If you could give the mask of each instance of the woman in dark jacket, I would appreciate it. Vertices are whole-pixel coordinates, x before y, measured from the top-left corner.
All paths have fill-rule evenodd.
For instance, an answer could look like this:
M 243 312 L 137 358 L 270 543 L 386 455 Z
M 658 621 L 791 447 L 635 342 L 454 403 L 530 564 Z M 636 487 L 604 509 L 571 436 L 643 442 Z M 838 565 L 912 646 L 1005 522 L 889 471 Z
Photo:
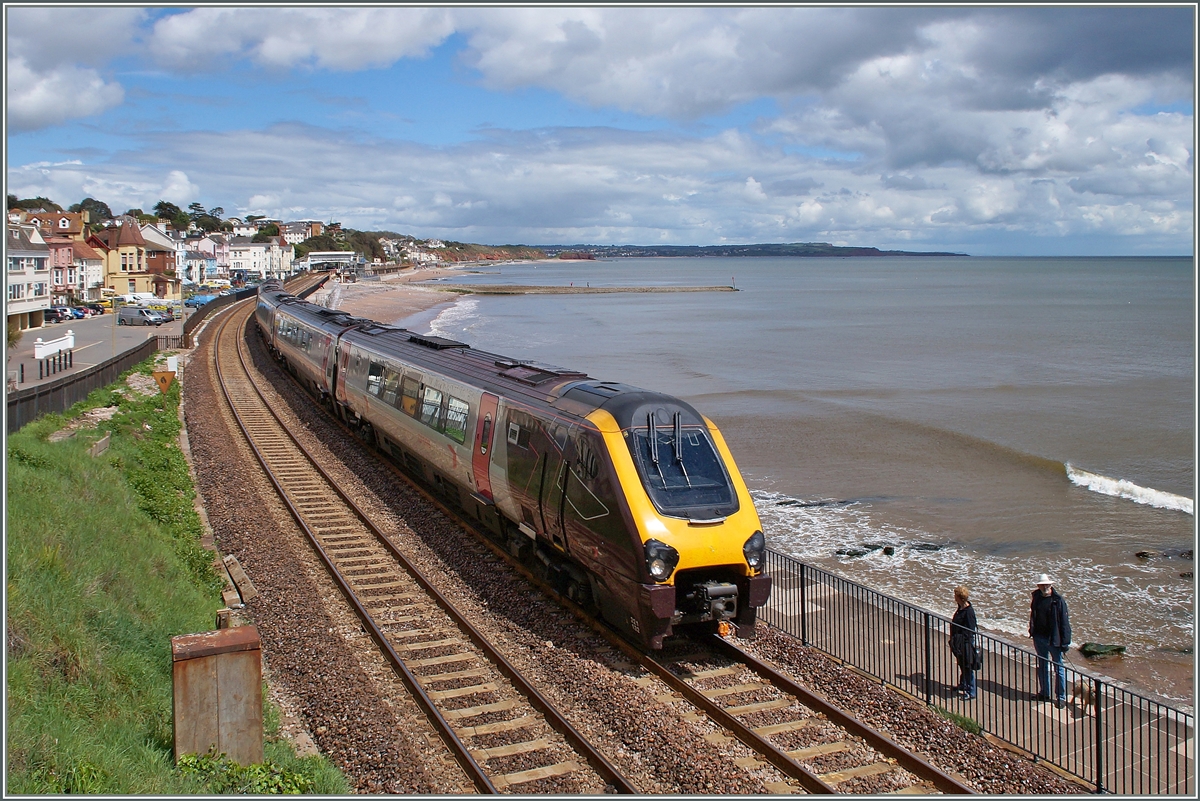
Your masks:
M 961 585 L 954 589 L 955 602 L 958 608 L 952 619 L 950 646 L 960 669 L 960 683 L 955 689 L 960 692 L 963 700 L 975 699 L 977 691 L 974 670 L 977 644 L 976 639 L 977 622 L 975 612 L 969 601 L 969 590 Z

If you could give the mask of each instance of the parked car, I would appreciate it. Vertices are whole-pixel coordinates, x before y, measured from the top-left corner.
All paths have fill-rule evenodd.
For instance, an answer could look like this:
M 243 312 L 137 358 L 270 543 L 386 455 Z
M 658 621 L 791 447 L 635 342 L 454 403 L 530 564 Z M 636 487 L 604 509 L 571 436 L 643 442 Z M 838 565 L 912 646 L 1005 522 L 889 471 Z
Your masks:
M 90 303 L 88 304 L 84 304 L 84 308 L 90 309 L 94 315 L 102 315 L 107 311 L 104 305 L 100 303 Z
M 189 307 L 196 308 L 202 306 L 215 299 L 218 296 L 207 294 L 203 294 L 199 295 L 195 295 L 184 301 L 184 305 Z
M 84 318 L 93 316 L 94 312 L 86 306 L 81 305 L 72 307 L 70 309 L 73 315 Z
M 75 319 L 72 315 L 58 307 L 51 307 L 44 310 L 43 317 L 45 323 L 56 323 Z
M 160 326 L 168 320 L 158 312 L 144 307 L 132 306 L 125 306 L 118 310 L 117 325 L 151 325 Z

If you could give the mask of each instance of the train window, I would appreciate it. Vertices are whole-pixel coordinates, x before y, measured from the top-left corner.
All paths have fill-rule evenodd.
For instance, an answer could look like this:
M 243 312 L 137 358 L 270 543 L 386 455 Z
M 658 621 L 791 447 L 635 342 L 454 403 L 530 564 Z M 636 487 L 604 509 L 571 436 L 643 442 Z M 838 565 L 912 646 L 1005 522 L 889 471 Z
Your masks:
M 652 439 L 648 428 L 632 429 L 627 433 L 627 440 L 644 485 L 655 507 L 663 514 L 683 517 L 710 518 L 728 516 L 739 509 L 739 503 L 723 464 L 705 429 L 693 428 L 676 430 L 670 426 L 655 426 Z
M 409 375 L 403 376 L 401 387 L 401 410 L 410 416 L 415 417 L 417 413 L 420 384 L 419 378 Z
M 510 444 L 517 445 L 519 440 L 520 430 L 520 425 L 510 421 L 508 425 L 508 430 L 507 439 Z
M 400 373 L 385 367 L 382 400 L 389 405 L 396 406 L 399 389 L 400 379 Z
M 486 454 L 488 450 L 490 439 L 492 422 L 491 413 L 485 415 L 480 438 L 480 454 Z
M 372 360 L 369 365 L 367 380 L 367 390 L 371 395 L 379 396 L 382 389 L 384 366 Z
M 445 423 L 445 434 L 459 443 L 464 443 L 465 439 L 469 412 L 469 404 L 451 395 L 448 399 Z
M 420 421 L 436 429 L 440 428 L 442 405 L 442 393 L 434 388 L 426 386 L 423 390 L 421 401 Z

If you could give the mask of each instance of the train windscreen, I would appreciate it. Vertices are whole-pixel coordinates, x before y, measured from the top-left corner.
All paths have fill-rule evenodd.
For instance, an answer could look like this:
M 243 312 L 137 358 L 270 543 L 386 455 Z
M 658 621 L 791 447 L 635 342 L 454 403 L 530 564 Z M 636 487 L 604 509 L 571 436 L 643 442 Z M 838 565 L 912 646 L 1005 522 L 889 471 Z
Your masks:
M 651 418 L 645 428 L 629 429 L 627 438 L 643 483 L 655 507 L 664 515 L 702 520 L 722 518 L 738 511 L 739 503 L 722 461 L 706 429 L 695 427 L 682 427 L 677 416 L 675 426 L 655 425 Z

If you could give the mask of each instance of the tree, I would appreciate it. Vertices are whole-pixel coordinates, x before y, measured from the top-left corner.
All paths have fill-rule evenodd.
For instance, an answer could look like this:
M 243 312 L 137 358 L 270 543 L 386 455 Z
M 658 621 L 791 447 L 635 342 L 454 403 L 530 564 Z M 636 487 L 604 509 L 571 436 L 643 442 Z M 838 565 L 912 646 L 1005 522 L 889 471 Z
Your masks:
M 224 215 L 224 211 L 223 207 L 218 206 L 209 210 L 208 214 L 213 217 L 220 218 Z
M 106 203 L 88 197 L 78 203 L 69 207 L 68 211 L 73 212 L 77 212 L 88 211 L 91 224 L 97 224 L 103 221 L 110 220 L 114 216 L 110 208 Z
M 19 326 L 16 319 L 9 319 L 7 326 L 7 346 L 10 351 L 17 345 L 22 337 L 23 333 Z
M 160 200 L 155 204 L 154 209 L 159 218 L 173 221 L 183 212 L 178 206 L 164 200 Z
M 249 215 L 245 218 L 248 223 L 252 223 L 257 220 L 264 219 L 267 215 Z
M 278 225 L 272 223 L 258 230 L 252 239 L 252 242 L 266 242 L 269 238 L 279 236 L 280 233 Z
M 21 209 L 27 211 L 62 211 L 63 209 L 55 202 L 47 198 L 39 196 L 34 198 L 26 199 L 18 199 L 14 196 L 8 195 L 8 209 Z
M 223 224 L 222 220 L 219 217 L 207 214 L 204 214 L 194 219 L 196 226 L 208 233 L 215 231 L 220 230 Z
M 198 201 L 191 203 L 188 207 L 189 217 L 194 221 L 200 217 L 206 215 L 207 213 L 204 207 Z

